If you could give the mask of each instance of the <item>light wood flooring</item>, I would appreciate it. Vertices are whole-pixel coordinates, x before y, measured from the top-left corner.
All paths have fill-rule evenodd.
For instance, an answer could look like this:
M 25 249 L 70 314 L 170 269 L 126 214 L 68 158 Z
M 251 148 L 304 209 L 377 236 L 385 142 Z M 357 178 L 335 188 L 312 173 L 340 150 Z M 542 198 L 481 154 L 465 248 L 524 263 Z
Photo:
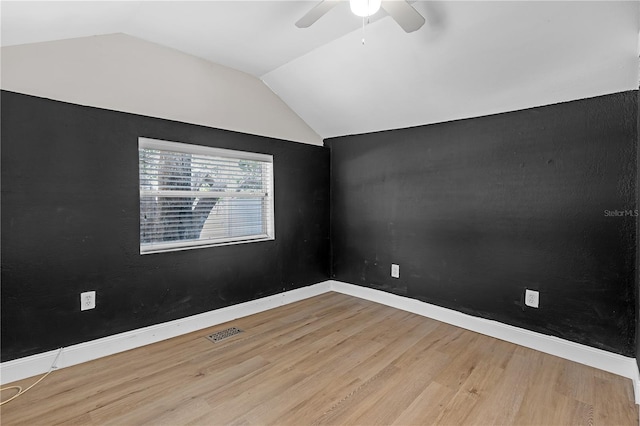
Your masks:
M 30 391 L 0 408 L 2 425 L 73 424 L 137 425 L 225 424 L 240 425 L 357 425 L 391 424 L 404 425 L 562 425 L 638 425 L 638 411 L 633 402 L 632 383 L 628 379 L 399 310 L 337 293 L 326 294 L 183 336 L 69 368 L 57 370 Z M 233 325 L 245 331 L 216 344 L 204 336 Z M 17 383 L 27 387 L 35 378 Z

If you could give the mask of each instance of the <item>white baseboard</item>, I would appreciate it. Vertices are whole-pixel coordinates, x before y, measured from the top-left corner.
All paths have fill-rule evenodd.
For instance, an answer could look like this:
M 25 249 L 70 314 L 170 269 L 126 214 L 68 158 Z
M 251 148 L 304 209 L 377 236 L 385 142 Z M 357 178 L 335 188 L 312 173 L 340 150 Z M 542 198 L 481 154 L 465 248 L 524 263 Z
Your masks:
M 139 347 L 223 323 L 325 293 L 330 291 L 330 282 L 324 282 L 255 300 L 176 320 L 126 332 L 78 344 L 64 348 L 57 361 L 57 368 L 63 368 Z M 58 349 L 6 362 L 0 363 L 0 383 L 4 384 L 30 377 L 47 372 L 51 367 L 59 351 Z
M 430 318 L 493 337 L 613 373 L 631 379 L 633 384 L 636 403 L 640 405 L 640 376 L 635 359 L 498 322 L 477 317 L 417 300 L 373 289 L 331 280 L 302 288 L 165 323 L 155 325 L 79 344 L 64 348 L 57 362 L 57 368 L 63 368 L 139 347 L 202 329 L 332 291 L 338 292 L 382 304 Z M 51 366 L 59 350 L 53 350 L 47 352 L 6 362 L 0 364 L 0 383 L 5 384 L 47 372 Z
M 491 320 L 477 317 L 417 300 L 369 288 L 336 281 L 331 281 L 330 287 L 332 291 L 338 292 L 379 303 L 440 321 L 483 334 L 593 367 L 632 379 L 636 404 L 640 404 L 640 376 L 638 372 L 638 366 L 635 359 L 555 337 L 539 333 Z
M 634 392 L 635 399 L 635 403 L 640 406 L 640 374 L 638 374 L 638 368 L 636 365 L 636 378 L 632 380 Z

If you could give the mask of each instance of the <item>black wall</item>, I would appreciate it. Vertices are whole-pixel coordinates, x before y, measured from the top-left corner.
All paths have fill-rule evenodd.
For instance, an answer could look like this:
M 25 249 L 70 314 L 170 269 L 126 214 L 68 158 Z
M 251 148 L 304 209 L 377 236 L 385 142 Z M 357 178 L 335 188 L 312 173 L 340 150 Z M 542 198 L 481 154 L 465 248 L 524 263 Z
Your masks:
M 135 115 L 74 105 L 3 91 L 1 96 L 2 256 L 2 309 L 1 342 L 2 362 L 13 359 L 203 312 L 323 281 L 329 277 L 329 152 L 324 148 Z M 276 240 L 272 241 L 140 256 L 139 251 L 139 205 L 137 141 L 139 136 L 203 145 L 274 154 Z M 97 291 L 97 309 L 79 312 L 79 292 Z
M 636 226 L 637 226 L 636 235 L 636 253 L 637 257 L 636 268 L 636 361 L 640 370 L 640 218 L 638 216 Z M 637 103 L 638 107 L 637 116 L 637 169 L 640 173 L 640 89 L 637 93 Z M 637 175 L 636 192 L 637 205 L 640 206 L 640 180 Z
M 331 150 L 331 220 L 332 276 L 339 280 L 392 292 L 464 312 L 630 356 L 635 356 L 635 306 L 636 216 L 607 216 L 605 211 L 637 210 L 637 92 L 633 91 L 516 112 L 426 126 L 332 139 L 325 142 Z M 540 291 L 540 309 L 524 307 L 524 288 Z M 390 263 L 400 264 L 400 279 L 390 278 Z
M 25 356 L 211 310 L 326 280 L 330 273 L 329 220 L 331 216 L 331 275 L 339 280 L 384 290 L 630 356 L 640 352 L 635 340 L 638 277 L 634 268 L 637 256 L 637 217 L 605 215 L 605 210 L 637 210 L 638 130 L 638 93 L 634 91 L 522 111 L 434 125 L 327 140 L 331 153 L 331 210 L 329 215 L 329 150 L 325 148 L 64 103 L 3 91 L 1 96 L 2 240 L 2 362 Z M 276 241 L 139 256 L 137 140 L 139 136 L 273 154 L 275 167 Z M 97 309 L 79 312 L 79 292 L 97 290 Z M 539 310 L 524 307 L 524 288 L 538 289 L 541 297 Z M 401 265 L 401 279 L 389 277 L 390 263 Z

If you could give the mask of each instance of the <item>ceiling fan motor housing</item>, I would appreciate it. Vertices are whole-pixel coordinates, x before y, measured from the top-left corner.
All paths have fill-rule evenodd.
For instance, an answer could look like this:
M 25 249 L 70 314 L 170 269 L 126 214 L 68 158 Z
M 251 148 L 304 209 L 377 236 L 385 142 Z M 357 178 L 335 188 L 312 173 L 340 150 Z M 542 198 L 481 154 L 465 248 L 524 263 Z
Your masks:
M 380 8 L 381 4 L 381 0 L 350 0 L 350 7 L 352 12 L 356 15 L 362 17 L 366 17 L 371 16 L 378 12 Z

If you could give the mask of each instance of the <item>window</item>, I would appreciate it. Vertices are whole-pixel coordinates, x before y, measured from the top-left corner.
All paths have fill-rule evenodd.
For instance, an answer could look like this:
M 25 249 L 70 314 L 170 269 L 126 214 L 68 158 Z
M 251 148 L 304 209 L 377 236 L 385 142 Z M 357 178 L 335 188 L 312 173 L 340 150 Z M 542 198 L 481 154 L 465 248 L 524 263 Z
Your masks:
M 140 250 L 141 254 L 274 239 L 273 176 L 273 157 L 268 155 L 221 149 L 143 138 L 139 138 L 140 235 Z

